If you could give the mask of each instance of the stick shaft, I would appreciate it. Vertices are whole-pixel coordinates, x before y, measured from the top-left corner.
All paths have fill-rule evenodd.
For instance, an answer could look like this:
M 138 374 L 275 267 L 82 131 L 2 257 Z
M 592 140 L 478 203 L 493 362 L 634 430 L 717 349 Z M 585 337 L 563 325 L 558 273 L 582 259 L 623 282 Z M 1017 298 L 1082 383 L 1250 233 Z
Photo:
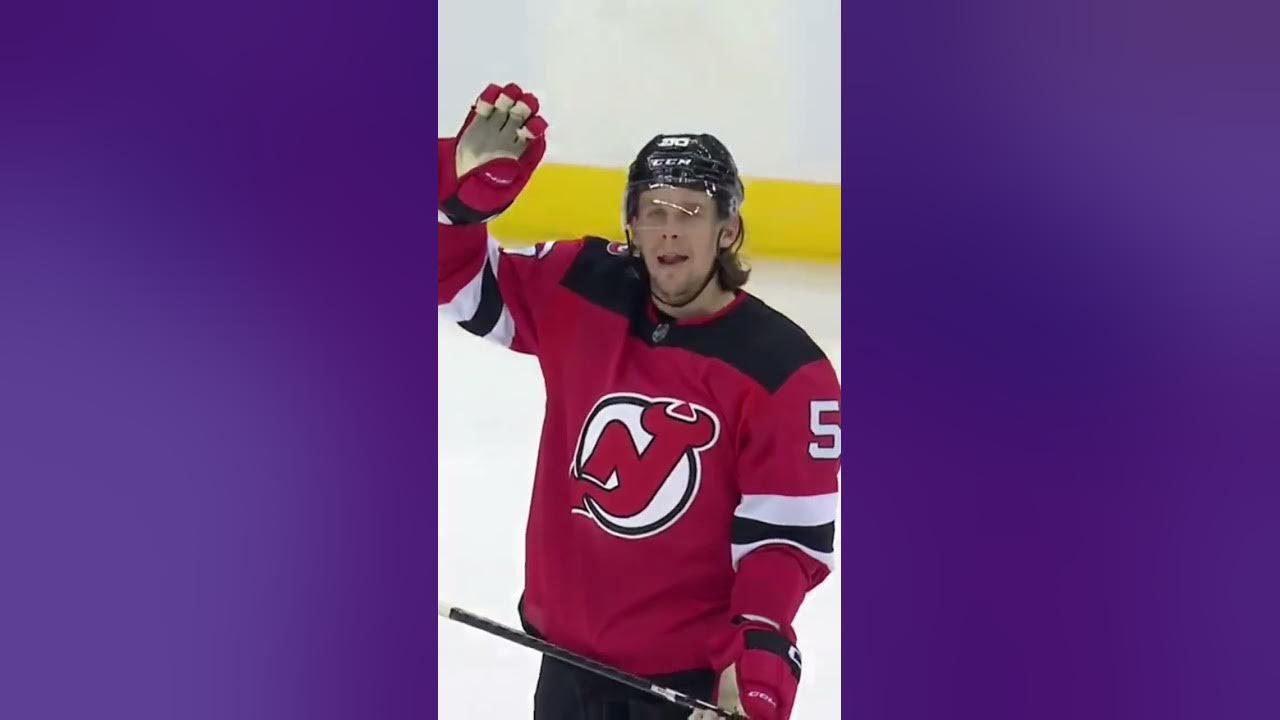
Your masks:
M 683 707 L 714 712 L 718 717 L 736 720 L 740 717 L 697 698 L 649 682 L 644 679 L 581 656 L 523 632 L 465 610 L 440 602 L 437 607 L 440 616 L 507 640 L 615 681 L 637 690 L 658 696 Z

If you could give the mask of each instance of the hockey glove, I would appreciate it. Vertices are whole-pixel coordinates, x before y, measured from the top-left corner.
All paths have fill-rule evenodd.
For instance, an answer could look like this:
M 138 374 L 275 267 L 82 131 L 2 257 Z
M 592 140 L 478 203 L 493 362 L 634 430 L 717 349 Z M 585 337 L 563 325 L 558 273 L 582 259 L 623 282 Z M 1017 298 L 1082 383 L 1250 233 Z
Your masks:
M 491 84 L 477 99 L 456 137 L 438 139 L 439 209 L 452 225 L 486 223 L 508 208 L 525 186 L 545 153 L 546 121 L 537 115 L 539 108 L 538 99 L 513 83 L 503 87 Z
M 720 672 L 715 701 L 720 708 L 754 720 L 789 720 L 801 673 L 801 662 L 798 650 L 788 637 L 771 626 L 749 622 L 740 625 L 732 638 L 713 655 L 713 667 Z M 690 715 L 690 720 L 714 720 L 714 715 L 698 709 Z

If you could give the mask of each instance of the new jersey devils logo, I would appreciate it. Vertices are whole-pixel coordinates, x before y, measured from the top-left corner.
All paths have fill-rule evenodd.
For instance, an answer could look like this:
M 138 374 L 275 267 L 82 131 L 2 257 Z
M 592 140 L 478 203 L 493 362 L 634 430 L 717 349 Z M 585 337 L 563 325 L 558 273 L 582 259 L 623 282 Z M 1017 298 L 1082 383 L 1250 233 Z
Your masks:
M 584 481 L 580 505 L 571 511 L 592 518 L 603 530 L 619 537 L 635 539 L 652 536 L 670 527 L 687 511 L 697 494 L 702 478 L 702 454 L 717 442 L 720 428 L 717 416 L 705 407 L 670 398 L 654 398 L 628 393 L 614 393 L 601 398 L 588 415 L 578 441 L 571 471 L 576 480 Z

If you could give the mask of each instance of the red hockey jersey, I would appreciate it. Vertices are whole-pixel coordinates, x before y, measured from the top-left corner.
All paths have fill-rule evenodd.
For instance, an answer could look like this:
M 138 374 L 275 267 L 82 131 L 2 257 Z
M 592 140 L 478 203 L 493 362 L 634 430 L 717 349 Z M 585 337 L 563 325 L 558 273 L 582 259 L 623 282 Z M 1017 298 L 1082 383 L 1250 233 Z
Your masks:
M 519 252 L 501 248 L 482 225 L 452 226 L 439 215 L 439 302 L 442 319 L 516 352 L 536 356 L 544 377 L 547 402 L 526 534 L 526 574 L 521 618 L 549 641 L 632 673 L 651 676 L 707 668 L 709 647 L 731 633 L 733 615 L 763 616 L 788 630 L 804 594 L 828 575 L 832 563 L 840 447 L 839 385 L 832 364 L 804 331 L 746 291 L 713 317 L 677 321 L 658 313 L 624 248 L 595 238 L 547 243 Z

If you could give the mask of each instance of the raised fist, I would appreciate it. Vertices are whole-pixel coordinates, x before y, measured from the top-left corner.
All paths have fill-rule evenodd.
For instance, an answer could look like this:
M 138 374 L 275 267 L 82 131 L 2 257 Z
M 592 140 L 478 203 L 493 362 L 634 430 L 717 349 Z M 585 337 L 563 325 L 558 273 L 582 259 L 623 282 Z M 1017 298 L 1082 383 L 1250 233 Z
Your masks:
M 525 186 L 545 153 L 546 121 L 538 115 L 539 105 L 537 98 L 513 83 L 503 87 L 491 84 L 477 99 L 456 137 L 438 139 L 439 208 L 445 221 L 457 225 L 489 222 L 508 208 Z

